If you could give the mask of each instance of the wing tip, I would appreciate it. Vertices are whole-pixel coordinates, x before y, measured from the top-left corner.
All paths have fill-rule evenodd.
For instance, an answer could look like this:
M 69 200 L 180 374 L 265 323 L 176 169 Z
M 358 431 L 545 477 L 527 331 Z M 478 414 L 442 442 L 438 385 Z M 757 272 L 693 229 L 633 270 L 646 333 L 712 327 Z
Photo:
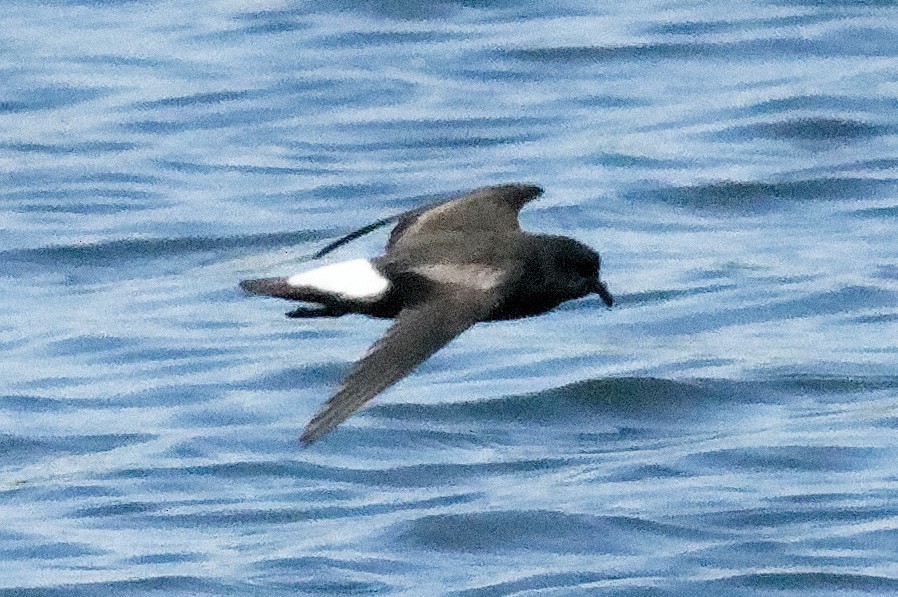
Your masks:
M 528 183 L 507 183 L 484 188 L 481 190 L 490 193 L 496 193 L 504 197 L 505 201 L 510 201 L 513 205 L 519 209 L 528 202 L 540 196 L 544 193 L 544 189 L 540 186 Z
M 537 197 L 545 193 L 544 189 L 540 186 L 534 184 L 526 183 L 522 183 L 517 185 L 521 193 L 533 197 Z
M 327 411 L 323 411 L 308 423 L 302 433 L 299 440 L 301 446 L 305 448 L 317 441 L 336 427 L 338 423 L 342 421 L 328 423 L 322 421 L 321 416 Z
M 316 441 L 319 437 L 319 435 L 315 433 L 315 430 L 311 428 L 312 426 L 310 422 L 305 428 L 302 433 L 299 439 L 299 442 L 302 447 L 307 447 Z

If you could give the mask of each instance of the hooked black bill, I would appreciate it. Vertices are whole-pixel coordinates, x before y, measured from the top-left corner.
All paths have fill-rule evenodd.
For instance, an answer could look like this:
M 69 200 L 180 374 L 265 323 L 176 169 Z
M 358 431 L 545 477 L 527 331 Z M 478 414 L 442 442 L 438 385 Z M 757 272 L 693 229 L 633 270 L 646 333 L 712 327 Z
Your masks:
M 596 285 L 595 291 L 600 297 L 606 306 L 609 308 L 613 307 L 614 303 L 614 299 L 609 290 L 606 283 L 602 281 L 598 281 Z

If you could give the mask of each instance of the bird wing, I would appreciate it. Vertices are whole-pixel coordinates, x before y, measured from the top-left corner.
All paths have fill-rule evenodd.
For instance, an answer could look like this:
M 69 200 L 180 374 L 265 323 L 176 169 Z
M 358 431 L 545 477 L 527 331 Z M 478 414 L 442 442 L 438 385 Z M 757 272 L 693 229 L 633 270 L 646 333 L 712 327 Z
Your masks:
M 392 231 L 387 245 L 388 249 L 400 243 L 405 239 L 427 233 L 457 231 L 473 233 L 479 231 L 502 233 L 519 231 L 518 213 L 525 204 L 541 195 L 543 191 L 540 187 L 521 184 L 507 184 L 477 189 L 456 198 L 437 205 L 403 214 Z
M 338 392 L 326 402 L 305 428 L 301 440 L 305 445 L 315 441 L 335 427 L 376 395 L 411 372 L 421 363 L 454 338 L 476 323 L 488 309 L 487 293 L 461 290 L 454 288 L 450 291 L 428 293 L 424 300 L 402 310 L 384 336 L 371 346 L 366 354 L 344 380 Z
M 387 244 L 388 250 L 404 237 L 413 236 L 426 231 L 472 230 L 486 230 L 506 232 L 519 230 L 518 212 L 525 204 L 541 195 L 544 191 L 538 186 L 522 184 L 507 184 L 481 188 L 451 199 L 411 210 L 381 219 L 352 232 L 329 244 L 317 252 L 312 258 L 320 258 L 345 244 L 385 225 L 396 222 Z

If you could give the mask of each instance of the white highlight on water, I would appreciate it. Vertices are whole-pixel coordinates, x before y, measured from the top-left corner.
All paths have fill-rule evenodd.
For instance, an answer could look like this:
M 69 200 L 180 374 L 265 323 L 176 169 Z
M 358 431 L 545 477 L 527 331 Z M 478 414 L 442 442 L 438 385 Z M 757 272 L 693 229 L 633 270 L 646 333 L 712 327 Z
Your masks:
M 379 274 L 370 262 L 364 259 L 356 259 L 325 266 L 291 276 L 287 280 L 288 284 L 298 287 L 310 287 L 325 292 L 335 294 L 347 299 L 368 300 L 376 300 L 383 296 L 391 284 L 386 278 Z

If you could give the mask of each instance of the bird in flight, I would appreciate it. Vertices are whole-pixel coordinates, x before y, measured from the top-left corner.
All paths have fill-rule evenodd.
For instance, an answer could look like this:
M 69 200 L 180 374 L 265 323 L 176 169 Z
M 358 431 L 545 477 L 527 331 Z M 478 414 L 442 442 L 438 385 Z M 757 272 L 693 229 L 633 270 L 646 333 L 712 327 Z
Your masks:
M 318 440 L 378 394 L 402 378 L 446 344 L 478 322 L 516 319 L 542 314 L 564 302 L 596 293 L 609 308 L 614 304 L 612 296 L 600 278 L 600 255 L 588 246 L 565 236 L 533 234 L 521 230 L 518 219 L 519 209 L 543 193 L 540 187 L 521 184 L 507 184 L 477 189 L 452 199 L 412 210 L 374 222 L 335 241 L 314 255 L 319 257 L 375 229 L 396 222 L 383 254 L 371 260 L 359 259 L 328 265 L 287 277 L 242 280 L 240 287 L 250 294 L 276 297 L 306 303 L 286 315 L 296 318 L 333 317 L 354 313 L 395 320 L 382 337 L 374 343 L 342 382 L 338 391 L 329 399 L 307 425 L 300 439 L 304 445 Z

